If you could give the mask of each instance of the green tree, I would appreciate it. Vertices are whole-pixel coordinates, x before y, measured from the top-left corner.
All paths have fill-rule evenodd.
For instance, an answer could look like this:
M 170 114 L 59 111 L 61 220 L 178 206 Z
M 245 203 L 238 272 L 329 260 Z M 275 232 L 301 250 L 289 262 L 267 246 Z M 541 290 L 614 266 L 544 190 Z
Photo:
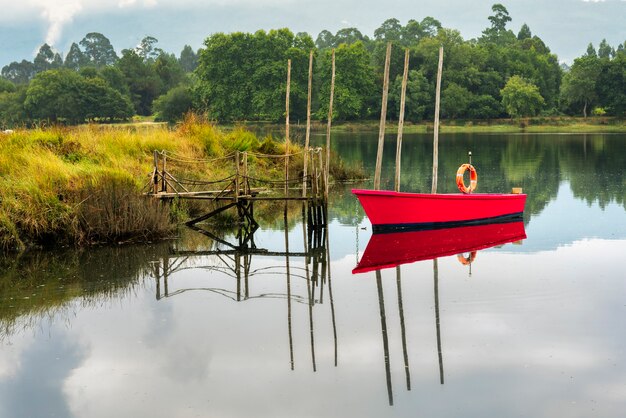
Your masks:
M 589 43 L 587 47 L 586 53 L 585 56 L 590 57 L 597 58 L 598 56 L 596 51 L 592 43 Z
M 602 60 L 600 64 L 600 68 L 597 75 L 596 88 L 600 105 L 611 115 L 624 117 L 626 110 L 626 54 L 616 54 L 612 60 Z
M 197 55 L 194 51 L 189 45 L 185 45 L 183 49 L 180 54 L 179 63 L 183 70 L 187 73 L 193 72 L 197 67 L 198 63 L 198 59 Z
M 94 32 L 87 34 L 80 42 L 80 46 L 82 46 L 84 50 L 84 55 L 88 63 L 98 68 L 109 65 L 115 64 L 118 59 L 118 57 L 108 38 L 100 33 Z
M 173 54 L 161 53 L 154 62 L 153 66 L 155 71 L 161 80 L 164 92 L 178 85 L 185 80 L 185 72 L 179 62 Z
M 564 103 L 570 107 L 575 107 L 582 110 L 583 116 L 587 118 L 587 111 L 597 100 L 596 83 L 600 68 L 600 63 L 597 57 L 588 55 L 575 59 L 570 71 L 564 76 L 561 92 L 561 97 Z
M 124 75 L 126 83 L 130 91 L 131 99 L 137 114 L 142 115 L 150 115 L 153 100 L 161 94 L 162 90 L 162 82 L 152 65 L 147 64 L 134 50 L 126 49 L 122 51 L 122 56 L 115 65 Z
M 306 33 L 295 36 L 287 29 L 266 31 L 258 31 L 254 34 L 241 33 L 223 34 L 214 34 L 205 41 L 206 48 L 200 51 L 198 67 L 195 72 L 199 82 L 195 90 L 201 109 L 208 111 L 211 117 L 221 120 L 239 120 L 248 119 L 277 121 L 284 117 L 285 84 L 287 73 L 287 60 L 292 58 L 292 75 L 291 94 L 293 115 L 304 114 L 305 109 L 307 86 L 308 58 L 309 52 L 314 46 L 312 39 Z
M 609 59 L 614 55 L 614 51 L 612 47 L 610 46 L 606 40 L 607 39 L 603 39 L 599 45 L 597 53 L 598 57 L 602 59 Z
M 26 85 L 20 85 L 14 89 L 14 91 L 0 91 L 0 128 L 5 129 L 27 124 L 29 121 L 24 105 L 26 94 Z
M 38 74 L 30 83 L 26 92 L 26 98 L 24 104 L 27 111 L 31 114 L 34 119 L 56 121 L 61 120 L 65 120 L 71 123 L 77 123 L 83 121 L 85 117 L 84 110 L 82 106 L 81 98 L 79 94 L 81 85 L 84 79 L 75 72 L 68 70 L 50 70 Z
M 49 69 L 57 68 L 61 67 L 63 63 L 62 59 L 59 54 L 54 52 L 50 46 L 45 42 L 40 48 L 38 52 L 33 61 L 36 71 L 39 72 L 45 71 Z
M 318 35 L 316 39 L 315 43 L 318 49 L 322 49 L 333 48 L 336 44 L 334 35 L 330 31 L 326 30 L 322 30 Z
M 68 53 L 65 58 L 64 66 L 69 69 L 77 71 L 88 63 L 88 59 L 83 53 L 77 43 L 72 43 Z
M 539 91 L 537 86 L 519 76 L 515 75 L 508 80 L 505 86 L 501 91 L 502 99 L 502 103 L 508 114 L 512 117 L 518 117 L 533 116 L 537 114 L 541 109 L 545 102 Z
M 109 86 L 123 95 L 130 98 L 131 94 L 124 74 L 119 68 L 112 66 L 108 66 L 103 68 L 99 72 L 99 76 L 106 81 Z
M 336 51 L 336 76 L 333 115 L 333 119 L 340 120 L 361 119 L 366 118 L 373 112 L 371 99 L 375 96 L 376 88 L 374 74 L 370 64 L 371 56 L 361 41 L 353 44 L 341 44 Z M 320 105 L 317 114 L 320 119 L 327 120 L 330 91 L 331 71 L 331 52 L 327 51 L 321 58 L 319 77 L 321 82 L 320 93 Z
M 7 92 L 12 93 L 16 91 L 16 87 L 13 83 L 8 80 L 1 78 L 0 79 L 0 93 L 4 93 Z
M 443 117 L 454 119 L 466 114 L 469 104 L 473 101 L 472 93 L 467 89 L 455 83 L 449 83 L 447 88 L 442 93 L 441 106 L 441 110 Z
M 92 120 L 122 120 L 130 118 L 134 113 L 134 108 L 128 97 L 124 96 L 118 91 L 113 89 L 102 78 L 96 77 L 84 79 L 79 85 L 80 89 L 79 95 L 81 107 L 83 112 L 83 119 Z
M 382 23 L 381 26 L 374 31 L 374 36 L 376 40 L 383 41 L 400 41 L 403 33 L 403 28 L 398 19 L 392 18 Z
M 4 66 L 1 71 L 2 77 L 16 84 L 27 84 L 35 75 L 37 73 L 34 65 L 31 61 L 23 60 L 20 62 L 13 62 L 8 65 Z
M 421 71 L 414 70 L 410 70 L 408 76 L 406 91 L 405 114 L 405 120 L 410 121 L 417 122 L 426 118 L 429 113 L 432 113 L 434 95 L 430 88 L 430 84 Z M 389 96 L 389 116 L 393 118 L 399 118 L 401 95 L 402 76 L 398 75 L 390 87 Z
M 349 28 L 345 28 L 338 30 L 334 37 L 334 47 L 337 47 L 342 44 L 352 44 L 358 42 L 362 42 L 366 41 L 366 37 L 356 28 L 350 27 Z
M 135 48 L 135 52 L 146 62 L 153 62 L 164 52 L 162 49 L 155 46 L 158 42 L 158 40 L 151 36 L 145 36 L 141 41 L 139 45 Z
M 165 94 L 156 99 L 153 106 L 157 121 L 166 121 L 172 123 L 181 119 L 186 113 L 192 109 L 192 95 L 188 87 L 184 86 L 179 86 L 172 89 Z
M 492 25 L 483 31 L 484 39 L 493 42 L 501 44 L 509 42 L 515 39 L 514 33 L 506 29 L 506 24 L 512 20 L 506 7 L 499 3 L 493 5 L 492 8 L 493 15 L 489 16 L 488 19 Z
M 525 22 L 520 29 L 520 30 L 517 36 L 517 39 L 521 41 L 525 39 L 529 39 L 532 38 L 532 34 L 530 28 Z
M 98 77 L 90 78 L 83 77 L 74 71 L 66 69 L 56 69 L 39 73 L 31 82 L 26 91 L 24 102 L 25 110 L 36 120 L 49 120 L 54 122 L 61 121 L 72 124 L 80 123 L 88 119 L 124 119 L 129 117 L 134 113 L 129 100 L 113 89 L 102 79 Z

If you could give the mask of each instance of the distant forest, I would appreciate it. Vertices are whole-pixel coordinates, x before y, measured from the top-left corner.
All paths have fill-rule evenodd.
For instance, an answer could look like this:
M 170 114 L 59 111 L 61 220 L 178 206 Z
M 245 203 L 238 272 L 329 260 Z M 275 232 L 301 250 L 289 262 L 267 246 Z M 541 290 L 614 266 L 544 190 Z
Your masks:
M 585 54 L 575 59 L 571 67 L 562 66 L 546 44 L 524 23 L 517 34 L 506 26 L 512 20 L 506 8 L 500 4 L 494 4 L 486 27 L 478 39 L 464 40 L 457 30 L 445 28 L 434 18 L 426 17 L 420 21 L 411 19 L 404 26 L 395 18 L 384 21 L 371 38 L 354 28 L 344 28 L 334 34 L 324 29 L 315 40 L 307 33 L 294 33 L 287 29 L 241 33 L 217 33 L 208 37 L 199 51 L 185 45 L 178 57 L 159 48 L 157 39 L 147 36 L 135 49 L 124 49 L 119 56 L 107 37 L 99 33 L 89 33 L 62 58 L 49 44 L 42 45 L 33 61 L 12 62 L 2 68 L 0 80 L 0 128 L 47 123 L 79 124 L 89 121 L 125 121 L 136 115 L 155 115 L 156 119 L 173 122 L 189 111 L 203 113 L 213 120 L 222 122 L 245 121 L 280 121 L 285 115 L 284 108 L 288 58 L 292 60 L 291 81 L 291 118 L 303 120 L 306 115 L 309 52 L 314 51 L 313 90 L 313 116 L 321 121 L 327 117 L 331 72 L 331 52 L 336 53 L 336 80 L 333 118 L 341 121 L 375 119 L 379 116 L 386 44 L 392 42 L 388 116 L 398 117 L 405 48 L 409 50 L 410 61 L 405 120 L 416 122 L 433 119 L 436 74 L 439 46 L 444 48 L 441 116 L 448 119 L 485 119 L 542 115 L 606 115 L 624 117 L 626 109 L 626 41 L 615 48 L 603 40 L 597 49 L 590 43 Z

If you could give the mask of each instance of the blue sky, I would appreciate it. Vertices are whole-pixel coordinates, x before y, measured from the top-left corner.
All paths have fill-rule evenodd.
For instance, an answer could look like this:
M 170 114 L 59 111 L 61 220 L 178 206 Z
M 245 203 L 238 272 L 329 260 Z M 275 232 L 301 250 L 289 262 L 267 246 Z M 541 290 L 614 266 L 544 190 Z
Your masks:
M 494 0 L 393 0 L 389 1 L 355 0 L 332 1 L 327 0 L 92 0 L 0 0 L 0 67 L 14 60 L 32 59 L 39 46 L 47 42 L 64 55 L 72 42 L 79 42 L 87 32 L 100 32 L 109 38 L 117 51 L 136 46 L 144 36 L 149 35 L 159 39 L 159 46 L 169 52 L 179 53 L 186 43 L 198 49 L 206 37 L 215 32 L 250 31 L 287 27 L 295 32 L 306 31 L 315 38 L 323 28 L 334 32 L 343 27 L 353 26 L 370 36 L 382 22 L 391 17 L 398 18 L 404 25 L 410 18 L 419 20 L 428 15 L 441 21 L 443 26 L 460 30 L 465 39 L 477 37 L 489 24 L 488 20 Z M 570 62 L 585 51 L 588 43 L 592 42 L 596 47 L 604 37 L 613 47 L 626 40 L 626 0 L 509 0 L 502 2 L 513 18 L 508 27 L 517 32 L 523 23 L 527 23 L 534 34 L 542 38 L 561 61 Z

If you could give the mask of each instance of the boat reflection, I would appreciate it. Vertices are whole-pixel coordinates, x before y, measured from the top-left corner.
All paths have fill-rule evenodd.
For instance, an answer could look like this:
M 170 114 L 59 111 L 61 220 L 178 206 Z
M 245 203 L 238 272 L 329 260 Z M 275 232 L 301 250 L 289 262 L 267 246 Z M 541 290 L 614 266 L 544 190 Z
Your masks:
M 352 272 L 354 274 L 389 268 L 418 261 L 453 255 L 459 255 L 464 264 L 472 261 L 476 256 L 476 251 L 508 243 L 522 240 L 526 238 L 523 222 L 498 223 L 441 229 L 391 233 L 385 234 L 374 234 L 370 239 L 362 257 Z M 468 257 L 460 256 L 465 253 L 470 253 Z
M 461 264 L 470 264 L 475 260 L 477 251 L 499 245 L 522 240 L 526 238 L 523 222 L 519 221 L 440 229 L 405 232 L 374 234 L 370 239 L 362 258 L 351 273 L 355 274 L 375 271 L 378 295 L 388 398 L 389 405 L 393 405 L 394 399 L 391 378 L 389 346 L 381 270 L 396 267 L 396 283 L 407 392 L 411 390 L 409 361 L 407 345 L 401 282 L 402 278 L 401 265 L 413 262 L 432 259 L 433 265 L 435 321 L 440 380 L 440 384 L 444 384 L 443 356 L 441 334 L 441 325 L 439 309 L 439 275 L 438 258 L 456 254 Z M 463 253 L 470 253 L 466 257 Z

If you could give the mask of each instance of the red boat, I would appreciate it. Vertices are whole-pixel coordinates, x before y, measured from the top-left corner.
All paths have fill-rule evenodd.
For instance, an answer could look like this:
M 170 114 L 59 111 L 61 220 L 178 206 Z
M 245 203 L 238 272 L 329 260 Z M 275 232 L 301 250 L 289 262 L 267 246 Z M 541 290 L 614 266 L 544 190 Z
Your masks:
M 373 190 L 353 189 L 372 225 L 374 233 L 394 232 L 406 230 L 419 230 L 445 228 L 468 225 L 476 225 L 488 223 L 518 221 L 522 219 L 526 198 L 526 194 L 428 194 Z
M 403 264 L 424 260 L 465 253 L 470 253 L 471 258 L 475 257 L 475 251 L 507 243 L 521 240 L 526 238 L 523 222 L 498 223 L 440 229 L 390 233 L 372 235 L 360 261 L 352 273 L 361 273 L 393 267 Z M 462 258 L 463 263 L 469 260 Z

